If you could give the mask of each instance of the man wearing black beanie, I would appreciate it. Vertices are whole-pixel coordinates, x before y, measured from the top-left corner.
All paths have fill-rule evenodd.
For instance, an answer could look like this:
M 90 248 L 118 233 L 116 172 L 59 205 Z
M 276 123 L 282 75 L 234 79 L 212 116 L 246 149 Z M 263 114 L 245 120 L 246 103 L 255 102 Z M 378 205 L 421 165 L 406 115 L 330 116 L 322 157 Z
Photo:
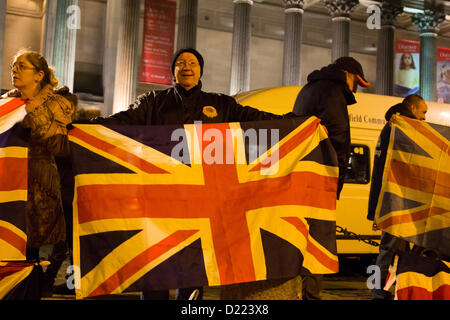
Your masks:
M 94 118 L 95 123 L 107 124 L 150 125 L 191 124 L 195 121 L 201 121 L 205 123 L 238 122 L 278 119 L 284 116 L 263 112 L 251 107 L 245 107 L 237 103 L 233 97 L 223 94 L 211 93 L 202 91 L 202 83 L 200 79 L 204 69 L 204 60 L 202 56 L 197 50 L 190 48 L 178 50 L 174 55 L 172 61 L 172 71 L 175 83 L 173 87 L 163 90 L 155 90 L 147 92 L 138 97 L 134 104 L 130 105 L 128 110 L 117 113 L 107 118 Z
M 175 82 L 173 87 L 163 90 L 156 90 L 145 93 L 138 97 L 134 104 L 130 105 L 128 110 L 120 112 L 106 118 L 97 118 L 90 122 L 94 123 L 112 125 L 160 125 L 191 124 L 195 121 L 206 123 L 240 122 L 277 119 L 296 116 L 292 113 L 282 116 L 264 112 L 251 107 L 245 107 L 237 103 L 233 97 L 224 94 L 208 93 L 201 90 L 202 86 L 200 79 L 203 73 L 204 65 L 203 57 L 197 50 L 189 48 L 177 51 L 174 55 L 172 61 L 172 72 Z M 169 299 L 169 290 L 165 291 L 143 291 L 143 299 L 160 300 Z M 188 299 L 190 294 L 196 289 L 200 291 L 199 299 L 202 299 L 202 288 L 188 288 L 177 291 L 177 298 L 181 300 Z
M 204 75 L 203 74 L 204 61 L 202 55 L 196 50 L 192 48 L 184 48 L 186 49 L 181 49 L 177 51 L 174 55 L 172 59 L 172 65 L 171 69 L 172 71 L 172 75 L 176 75 L 174 74 L 175 70 L 175 64 L 181 54 L 185 53 L 185 52 L 193 54 L 197 59 L 200 67 L 200 76 Z

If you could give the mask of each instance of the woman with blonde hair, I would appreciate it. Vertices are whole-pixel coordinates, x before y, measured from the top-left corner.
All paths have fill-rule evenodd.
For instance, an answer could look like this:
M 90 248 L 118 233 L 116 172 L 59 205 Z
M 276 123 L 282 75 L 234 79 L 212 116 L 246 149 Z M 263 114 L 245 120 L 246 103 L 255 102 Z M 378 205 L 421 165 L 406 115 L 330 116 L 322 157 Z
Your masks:
M 55 245 L 50 260 L 52 264 L 47 268 L 44 278 L 50 280 L 44 282 L 43 290 L 51 288 L 58 270 L 65 258 L 66 252 L 66 236 L 65 223 L 61 200 L 60 179 L 54 157 L 67 155 L 69 151 L 66 125 L 72 121 L 71 117 L 74 112 L 77 97 L 69 93 L 67 88 L 55 89 L 59 81 L 54 76 L 53 70 L 42 55 L 36 52 L 27 50 L 21 50 L 14 57 L 11 67 L 12 84 L 16 89 L 10 91 L 1 98 L 14 97 L 24 99 L 26 106 L 26 115 L 22 122 L 22 126 L 30 131 L 28 150 L 28 197 L 26 208 L 27 260 L 34 260 L 39 259 L 39 248 L 45 245 Z M 42 295 L 48 295 L 52 291 L 45 290 Z

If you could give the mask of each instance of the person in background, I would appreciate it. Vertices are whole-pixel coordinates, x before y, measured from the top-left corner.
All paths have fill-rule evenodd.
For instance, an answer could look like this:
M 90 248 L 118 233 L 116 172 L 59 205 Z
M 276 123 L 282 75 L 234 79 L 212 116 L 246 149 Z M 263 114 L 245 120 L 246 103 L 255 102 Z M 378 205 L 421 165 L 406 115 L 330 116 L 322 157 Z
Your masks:
M 49 259 L 51 263 L 43 275 L 41 296 L 49 296 L 57 273 L 66 255 L 66 234 L 64 217 L 61 199 L 60 180 L 54 156 L 69 154 L 66 125 L 72 121 L 71 117 L 75 108 L 71 101 L 64 97 L 69 92 L 65 88 L 55 89 L 58 82 L 44 57 L 35 51 L 22 50 L 15 55 L 11 68 L 12 85 L 17 88 L 8 92 L 2 98 L 15 97 L 25 100 L 27 113 L 22 122 L 24 128 L 29 129 L 28 164 L 28 197 L 26 208 L 27 260 L 39 260 L 39 248 L 45 245 L 54 245 L 53 251 Z
M 365 87 L 371 86 L 364 78 L 364 73 L 361 65 L 358 61 L 351 57 L 343 57 L 338 59 L 333 63 L 319 70 L 316 70 L 307 76 L 308 83 L 302 88 L 297 97 L 292 112 L 299 116 L 315 116 L 321 119 L 321 123 L 327 128 L 330 140 L 337 154 L 339 166 L 339 176 L 337 198 L 338 200 L 342 189 L 350 152 L 350 126 L 347 106 L 357 103 L 354 94 L 357 90 L 358 85 Z
M 69 157 L 55 157 L 55 159 L 61 179 L 61 191 L 66 227 L 66 234 L 68 250 L 68 256 L 70 265 L 73 265 L 73 207 L 74 185 L 75 184 L 71 158 Z M 66 272 L 66 281 L 53 287 L 53 293 L 61 295 L 75 295 L 75 289 L 67 284 L 67 280 L 71 278 L 73 279 L 73 269 L 68 269 Z M 73 121 L 80 121 L 89 120 L 100 115 L 100 110 L 96 109 L 85 109 L 77 109 L 73 116 Z
M 427 109 L 426 103 L 421 96 L 414 94 L 406 97 L 402 102 L 391 107 L 385 114 L 385 118 L 388 122 L 384 127 L 381 132 L 378 140 L 374 158 L 374 165 L 372 173 L 372 178 L 369 198 L 367 219 L 373 221 L 375 216 L 375 212 L 378 202 L 379 195 L 381 190 L 382 179 L 387 153 L 390 138 L 391 128 L 390 120 L 393 114 L 399 114 L 411 118 L 425 121 Z M 384 284 L 389 271 L 389 267 L 393 261 L 395 255 L 401 252 L 409 250 L 409 243 L 402 239 L 389 234 L 383 231 L 381 235 L 379 254 L 376 260 L 376 264 L 380 269 L 381 284 Z M 372 291 L 372 299 L 377 300 L 393 300 L 392 294 L 382 288 L 374 288 Z M 373 230 L 379 230 L 374 222 Z
M 329 138 L 336 152 L 339 168 L 337 195 L 338 200 L 343 186 L 349 159 L 351 145 L 349 116 L 347 106 L 357 103 L 354 94 L 357 90 L 358 85 L 369 88 L 370 84 L 365 80 L 363 69 L 360 63 L 352 57 L 341 57 L 333 63 L 318 70 L 313 71 L 307 78 L 307 84 L 302 88 L 297 97 L 292 112 L 299 116 L 315 116 L 321 119 L 321 123 L 327 128 L 328 132 Z M 303 299 L 308 300 L 316 300 L 320 299 L 320 290 L 322 275 L 313 275 L 305 270 L 303 273 Z

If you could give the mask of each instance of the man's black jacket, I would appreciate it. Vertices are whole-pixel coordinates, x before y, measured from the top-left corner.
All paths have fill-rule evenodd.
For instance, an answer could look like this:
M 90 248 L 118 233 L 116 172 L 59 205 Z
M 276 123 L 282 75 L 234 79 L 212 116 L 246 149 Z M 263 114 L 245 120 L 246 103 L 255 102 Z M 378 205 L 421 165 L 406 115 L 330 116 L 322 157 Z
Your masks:
M 398 113 L 402 115 L 413 119 L 415 118 L 411 111 L 400 103 L 393 106 L 385 113 L 385 118 L 388 122 L 383 128 L 378 139 L 374 157 L 374 164 L 372 172 L 371 186 L 369 196 L 367 220 L 374 220 L 374 219 L 382 184 L 382 180 L 387 154 L 391 132 L 391 123 L 389 122 L 393 114 Z
M 355 97 L 348 87 L 345 73 L 333 64 L 313 72 L 307 78 L 308 82 L 302 89 L 297 98 L 292 112 L 299 116 L 314 115 L 321 119 L 321 123 L 327 128 L 330 140 L 337 154 L 339 166 L 338 198 L 343 185 L 351 146 L 349 117 L 347 107 L 348 106 L 356 103 Z
M 278 119 L 295 116 L 291 113 L 284 116 L 263 112 L 251 107 L 244 107 L 237 103 L 232 97 L 222 94 L 208 93 L 201 90 L 201 82 L 199 85 L 187 91 L 178 84 L 173 87 L 163 90 L 157 90 L 148 92 L 138 97 L 136 101 L 128 110 L 117 113 L 107 118 L 97 118 L 92 122 L 101 124 L 144 125 L 159 125 L 190 124 L 200 120 L 204 123 L 238 122 Z

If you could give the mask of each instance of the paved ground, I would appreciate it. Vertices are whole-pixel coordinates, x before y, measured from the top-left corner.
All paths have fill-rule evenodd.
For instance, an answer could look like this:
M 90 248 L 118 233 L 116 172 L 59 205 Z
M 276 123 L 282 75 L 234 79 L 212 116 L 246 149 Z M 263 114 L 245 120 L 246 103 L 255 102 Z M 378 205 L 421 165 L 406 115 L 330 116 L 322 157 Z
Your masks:
M 367 288 L 365 278 L 349 277 L 342 278 L 338 276 L 334 276 L 332 277 L 326 277 L 323 282 L 323 289 L 321 294 L 322 300 L 370 300 L 370 292 Z M 116 300 L 114 299 L 123 300 L 140 300 L 140 293 L 124 293 L 126 294 L 106 297 L 99 297 L 98 300 Z M 204 289 L 204 300 L 219 300 L 220 292 L 220 287 L 208 287 Z M 67 295 L 54 295 L 50 298 L 46 298 L 43 300 L 72 300 L 76 297 Z M 171 289 L 171 299 L 174 299 L 175 292 Z
M 374 257 L 363 260 L 356 258 L 340 257 L 340 273 L 325 276 L 322 285 L 322 300 L 370 300 L 370 292 L 366 284 L 367 276 L 365 273 L 367 266 L 373 262 Z M 220 287 L 206 287 L 204 291 L 204 300 L 218 300 L 220 295 Z M 115 296 L 102 297 L 98 299 L 136 300 L 140 298 L 140 293 L 127 293 Z M 66 270 L 69 265 L 69 260 L 66 260 L 60 270 L 55 285 L 65 283 L 65 278 Z M 54 296 L 46 300 L 73 300 L 74 296 L 53 295 Z M 45 249 L 40 254 L 45 257 L 49 254 Z M 171 299 L 174 299 L 175 291 L 171 289 Z

